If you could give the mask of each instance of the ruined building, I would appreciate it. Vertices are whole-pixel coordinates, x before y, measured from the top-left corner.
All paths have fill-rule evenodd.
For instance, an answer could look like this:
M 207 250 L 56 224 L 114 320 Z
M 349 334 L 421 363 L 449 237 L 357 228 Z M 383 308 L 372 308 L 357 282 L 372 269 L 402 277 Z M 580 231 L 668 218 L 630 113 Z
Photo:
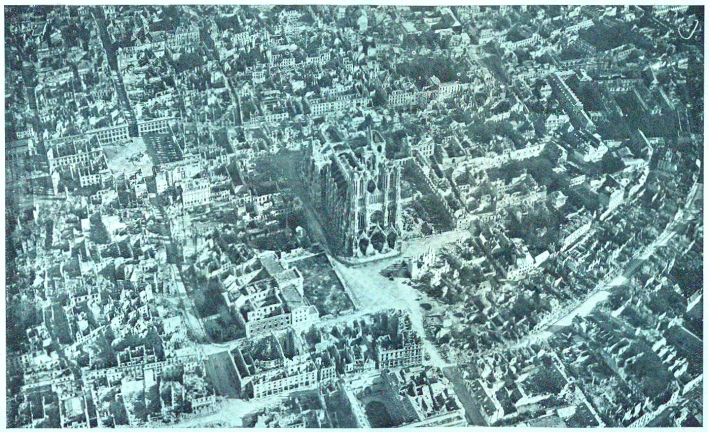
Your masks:
M 377 132 L 370 131 L 342 140 L 335 131 L 324 131 L 325 143 L 314 142 L 308 149 L 303 169 L 304 180 L 309 190 L 311 202 L 318 208 L 333 251 L 340 256 L 358 259 L 394 254 L 400 249 L 400 230 L 401 208 L 400 185 L 401 167 L 386 157 L 384 138 Z

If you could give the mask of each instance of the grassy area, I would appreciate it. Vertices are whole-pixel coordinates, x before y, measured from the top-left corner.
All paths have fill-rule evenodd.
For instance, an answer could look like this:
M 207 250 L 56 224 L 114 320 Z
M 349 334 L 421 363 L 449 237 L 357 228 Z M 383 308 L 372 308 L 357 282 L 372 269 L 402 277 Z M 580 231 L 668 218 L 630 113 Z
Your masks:
M 316 255 L 293 263 L 303 275 L 304 279 L 304 293 L 309 302 L 317 307 L 320 317 L 329 314 L 337 315 L 354 309 L 354 305 L 348 294 L 345 292 L 344 287 L 337 277 L 329 262 L 324 254 Z
M 410 185 L 406 187 L 413 191 L 419 191 L 423 194 L 418 198 L 411 201 L 404 211 L 410 213 L 414 220 L 424 223 L 437 232 L 441 232 L 449 230 L 453 227 L 450 217 L 445 209 L 439 201 L 439 199 L 426 183 L 421 174 L 409 166 L 402 171 L 402 185 Z

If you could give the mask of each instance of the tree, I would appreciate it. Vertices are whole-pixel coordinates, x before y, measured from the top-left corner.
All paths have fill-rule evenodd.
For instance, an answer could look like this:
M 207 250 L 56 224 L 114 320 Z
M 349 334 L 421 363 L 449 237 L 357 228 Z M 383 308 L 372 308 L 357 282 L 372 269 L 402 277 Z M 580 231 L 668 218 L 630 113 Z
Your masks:
M 364 121 L 359 125 L 358 130 L 360 131 L 367 130 L 367 128 L 371 128 L 374 125 L 373 120 L 371 114 L 368 113 L 366 116 Z
M 386 93 L 384 91 L 377 87 L 375 90 L 374 96 L 372 100 L 373 100 L 373 106 L 378 107 L 383 107 L 387 105 L 387 101 L 388 101 Z
M 97 244 L 108 244 L 110 241 L 110 236 L 105 225 L 103 223 L 101 218 L 99 214 L 95 214 L 91 219 L 90 230 L 89 237 L 91 241 Z
M 218 306 L 217 310 L 219 315 L 220 315 L 220 319 L 227 323 L 231 321 L 232 317 L 228 307 L 224 304 Z

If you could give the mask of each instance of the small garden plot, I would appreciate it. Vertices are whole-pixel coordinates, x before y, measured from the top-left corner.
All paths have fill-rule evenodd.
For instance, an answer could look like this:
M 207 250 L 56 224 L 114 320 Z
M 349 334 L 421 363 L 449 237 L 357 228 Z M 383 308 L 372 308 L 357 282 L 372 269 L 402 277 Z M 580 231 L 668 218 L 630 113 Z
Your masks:
M 324 254 L 320 254 L 294 262 L 293 264 L 302 273 L 304 280 L 304 294 L 308 301 L 317 308 L 320 316 L 331 314 L 336 315 L 354 310 L 354 305 Z

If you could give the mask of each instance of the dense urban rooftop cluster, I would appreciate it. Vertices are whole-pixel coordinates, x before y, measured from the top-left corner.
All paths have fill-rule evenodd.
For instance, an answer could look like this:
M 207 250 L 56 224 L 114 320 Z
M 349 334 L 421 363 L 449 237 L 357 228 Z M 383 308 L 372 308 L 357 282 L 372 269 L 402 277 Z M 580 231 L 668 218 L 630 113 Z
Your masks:
M 9 6 L 5 7 L 7 427 L 265 426 L 270 427 L 519 426 L 703 426 L 703 8 L 682 6 L 210 6 Z

